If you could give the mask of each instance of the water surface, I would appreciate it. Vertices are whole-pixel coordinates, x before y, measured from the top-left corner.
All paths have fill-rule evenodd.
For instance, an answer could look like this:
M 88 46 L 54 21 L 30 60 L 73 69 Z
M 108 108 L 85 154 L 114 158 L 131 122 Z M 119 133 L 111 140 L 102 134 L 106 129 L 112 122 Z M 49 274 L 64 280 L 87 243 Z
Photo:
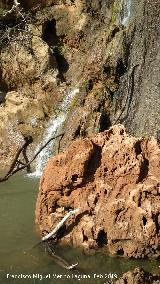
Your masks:
M 70 264 L 79 263 L 78 270 L 73 273 L 68 271 L 62 267 L 50 256 L 45 252 L 44 248 L 41 244 L 37 245 L 40 241 L 40 237 L 35 227 L 34 220 L 34 215 L 36 199 L 38 191 L 39 179 L 33 179 L 22 176 L 14 176 L 8 181 L 0 184 L 0 284 L 13 283 L 17 284 L 47 283 L 45 284 L 60 283 L 104 283 L 108 280 L 104 278 L 113 274 L 119 275 L 138 266 L 142 267 L 149 271 L 153 271 L 159 264 L 154 260 L 150 261 L 144 260 L 139 261 L 124 259 L 120 257 L 112 257 L 101 253 L 91 256 L 86 256 L 79 250 L 68 247 L 59 247 L 55 248 L 56 254 L 62 257 Z M 19 275 L 19 278 L 12 279 L 11 275 Z

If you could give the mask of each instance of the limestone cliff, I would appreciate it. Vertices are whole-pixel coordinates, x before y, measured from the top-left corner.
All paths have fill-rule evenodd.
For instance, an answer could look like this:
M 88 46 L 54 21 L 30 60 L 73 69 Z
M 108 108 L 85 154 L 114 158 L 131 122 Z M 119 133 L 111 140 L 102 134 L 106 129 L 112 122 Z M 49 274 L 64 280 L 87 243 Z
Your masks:
M 127 135 L 123 127 L 120 125 L 113 127 L 106 131 L 91 138 L 79 139 L 73 142 L 66 151 L 50 159 L 41 179 L 37 203 L 36 216 L 36 220 L 43 235 L 51 231 L 67 212 L 70 209 L 80 208 L 81 212 L 69 220 L 61 231 L 58 238 L 63 243 L 71 243 L 76 247 L 81 247 L 86 251 L 93 248 L 102 247 L 111 253 L 131 257 L 141 258 L 146 257 L 159 257 L 159 248 L 160 196 L 160 149 L 154 138 L 134 138 Z
M 19 29 L 15 29 L 18 23 L 16 17 L 0 18 L 0 30 L 3 40 L 4 32 L 8 26 L 9 40 L 8 44 L 1 39 L 0 96 L 0 115 L 1 119 L 0 132 L 1 158 L 2 164 L 9 163 L 18 144 L 14 137 L 18 136 L 22 140 L 24 135 L 32 135 L 34 139 L 33 149 L 41 138 L 45 126 L 48 120 L 53 114 L 59 102 L 65 94 L 65 90 L 69 87 L 79 87 L 80 91 L 73 103 L 64 125 L 65 134 L 61 144 L 61 149 L 65 149 L 74 138 L 85 137 L 104 130 L 117 123 L 123 123 L 129 132 L 135 135 L 155 135 L 160 125 L 159 67 L 159 4 L 151 0 L 124 0 L 78 0 L 72 1 L 57 0 L 29 1 L 21 0 L 21 5 L 30 20 Z M 1 1 L 1 7 L 9 9 L 14 1 Z M 12 30 L 15 35 L 12 37 Z

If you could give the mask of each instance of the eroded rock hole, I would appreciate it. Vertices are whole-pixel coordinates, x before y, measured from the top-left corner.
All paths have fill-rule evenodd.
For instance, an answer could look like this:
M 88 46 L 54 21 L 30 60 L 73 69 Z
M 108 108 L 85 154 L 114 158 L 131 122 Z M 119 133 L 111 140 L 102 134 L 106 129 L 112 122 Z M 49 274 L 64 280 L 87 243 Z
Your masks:
M 58 68 L 60 72 L 60 73 L 64 73 L 68 71 L 69 67 L 69 65 L 67 61 L 63 55 L 62 51 L 62 47 L 58 46 L 57 46 L 53 48 L 54 54 L 57 62 Z
M 139 141 L 135 143 L 134 148 L 137 156 L 141 154 L 142 152 L 141 145 Z
M 44 24 L 42 32 L 43 32 L 42 39 L 46 42 L 47 42 L 49 46 L 55 46 L 59 44 L 59 39 L 57 35 L 56 28 L 56 20 L 54 19 L 50 20 L 52 21 L 48 21 Z
M 99 199 L 99 194 L 96 195 L 98 196 L 96 196 L 94 201 L 94 205 L 96 205 Z
M 102 132 L 110 128 L 111 124 L 111 122 L 109 116 L 106 114 L 108 113 L 102 112 L 100 120 L 100 132 Z
M 108 168 L 106 166 L 104 169 L 105 174 L 106 173 L 108 172 Z
M 83 242 L 87 241 L 86 242 L 88 241 L 88 237 L 84 234 L 84 230 L 83 233 Z
M 80 137 L 81 133 L 81 126 L 79 125 L 76 130 L 74 134 L 74 139 L 78 137 Z
M 147 222 L 147 220 L 143 215 L 142 222 L 143 220 L 143 225 L 146 226 Z
M 73 177 L 71 178 L 73 182 L 76 182 L 78 178 L 78 175 L 76 174 L 71 176 Z
M 59 37 L 60 36 L 57 36 L 56 24 L 56 20 L 54 19 L 50 20 L 52 21 L 48 21 L 44 24 L 43 29 L 42 39 L 49 45 L 52 50 L 57 62 L 57 66 L 59 70 L 61 79 L 63 79 L 62 73 L 66 73 L 69 68 L 69 65 L 63 54 L 63 50 L 62 52 L 63 46 L 63 36 Z
M 156 231 L 158 235 L 160 231 L 160 224 L 158 220 L 158 214 L 154 215 L 153 216 L 153 220 L 155 224 L 156 227 Z
M 117 251 L 117 255 L 122 256 L 124 255 L 124 250 L 122 249 L 124 248 L 120 249 Z
M 117 64 L 116 69 L 116 73 L 118 76 L 119 77 L 120 77 L 125 74 L 125 73 L 127 70 L 126 66 L 125 65 L 122 60 L 123 59 L 120 59 Z
M 108 42 L 112 41 L 112 40 L 115 36 L 120 30 L 120 28 L 116 26 L 115 27 L 111 32 L 108 38 Z
M 144 158 L 144 162 L 143 160 L 140 170 L 139 179 L 138 177 L 138 182 L 141 182 L 147 177 L 149 169 L 149 163 L 148 159 Z
M 102 247 L 106 245 L 107 245 L 107 234 L 104 230 L 100 230 L 98 234 L 96 242 L 97 242 L 98 247 Z
M 101 163 L 102 150 L 101 147 L 95 144 L 94 145 L 94 149 L 86 165 L 86 170 L 84 178 L 87 179 L 88 179 L 89 176 L 91 181 L 92 180 L 94 179 L 94 176 L 98 168 L 100 167 Z

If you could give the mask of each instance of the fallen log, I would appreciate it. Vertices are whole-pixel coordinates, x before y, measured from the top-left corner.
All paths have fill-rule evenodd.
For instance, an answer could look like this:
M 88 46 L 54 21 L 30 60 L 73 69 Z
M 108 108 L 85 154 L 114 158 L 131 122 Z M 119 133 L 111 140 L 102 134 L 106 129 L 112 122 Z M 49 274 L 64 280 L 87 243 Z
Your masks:
M 48 234 L 42 238 L 42 241 L 46 241 L 50 239 L 51 238 L 55 238 L 57 233 L 59 230 L 64 224 L 70 216 L 75 214 L 79 212 L 80 210 L 80 208 L 77 208 L 77 209 L 69 211 L 64 217 L 52 231 Z

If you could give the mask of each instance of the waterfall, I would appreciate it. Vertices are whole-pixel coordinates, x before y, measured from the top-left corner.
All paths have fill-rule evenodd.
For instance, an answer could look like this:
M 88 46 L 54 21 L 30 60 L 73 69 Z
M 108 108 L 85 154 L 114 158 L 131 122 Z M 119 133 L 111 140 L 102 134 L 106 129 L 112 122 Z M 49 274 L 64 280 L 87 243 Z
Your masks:
M 131 15 L 131 0 L 123 0 L 122 5 L 122 7 L 120 15 L 120 21 L 122 25 L 127 26 L 129 20 Z
M 41 147 L 51 138 L 56 135 L 60 133 L 62 127 L 67 117 L 68 112 L 72 102 L 77 93 L 79 93 L 79 88 L 74 88 L 76 89 L 69 89 L 64 99 L 60 105 L 58 107 L 59 113 L 56 117 L 55 114 L 49 121 L 43 135 L 42 140 L 40 144 L 36 149 L 35 153 L 37 153 L 40 148 Z M 32 177 L 37 177 L 41 176 L 43 169 L 47 163 L 48 160 L 51 155 L 53 155 L 53 148 L 56 141 L 54 140 L 48 144 L 40 153 L 37 158 L 35 164 L 35 171 L 28 176 Z

